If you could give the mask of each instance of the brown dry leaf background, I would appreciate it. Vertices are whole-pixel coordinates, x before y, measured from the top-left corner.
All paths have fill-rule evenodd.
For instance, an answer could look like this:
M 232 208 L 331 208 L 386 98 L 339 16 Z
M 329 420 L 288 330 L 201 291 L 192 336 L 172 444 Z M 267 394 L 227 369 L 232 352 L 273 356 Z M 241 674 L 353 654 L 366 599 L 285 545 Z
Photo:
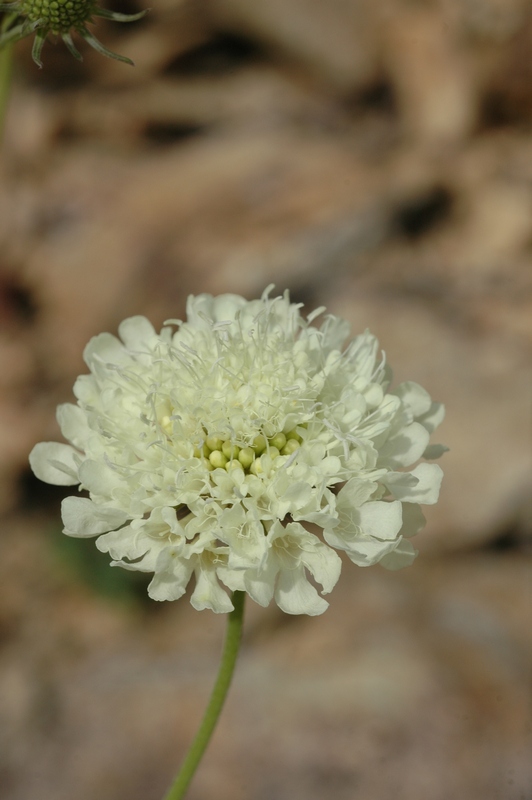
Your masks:
M 137 62 L 134 70 L 83 48 L 84 64 L 73 61 L 61 45 L 44 47 L 42 72 L 32 64 L 27 40 L 17 46 L 15 78 L 0 168 L 0 545 L 0 783 L 3 800 L 159 800 L 198 724 L 214 676 L 225 620 L 190 608 L 186 600 L 161 606 L 145 598 L 145 586 L 95 560 L 93 543 L 64 543 L 58 515 L 61 492 L 31 479 L 26 458 L 35 441 L 59 438 L 53 410 L 69 399 L 87 339 L 133 314 L 146 314 L 156 323 L 183 315 L 188 293 L 230 291 L 254 298 L 271 282 L 311 310 L 319 304 L 348 319 L 356 333 L 368 327 L 378 335 L 398 380 L 417 380 L 448 407 L 440 439 L 449 445 L 441 502 L 430 510 L 416 565 L 398 574 L 347 565 L 324 617 L 292 618 L 250 604 L 237 678 L 218 730 L 188 796 L 197 800 L 532 800 L 531 356 L 532 352 L 532 3 L 524 0 L 157 0 L 147 18 L 128 26 L 98 23 L 99 39 Z M 137 12 L 137 0 L 119 0 L 114 10 Z

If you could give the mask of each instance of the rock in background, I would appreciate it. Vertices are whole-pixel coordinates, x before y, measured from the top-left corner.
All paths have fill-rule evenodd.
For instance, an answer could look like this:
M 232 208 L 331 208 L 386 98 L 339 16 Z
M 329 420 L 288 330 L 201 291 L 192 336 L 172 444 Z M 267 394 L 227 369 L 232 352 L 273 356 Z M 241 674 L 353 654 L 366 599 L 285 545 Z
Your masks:
M 135 59 L 135 70 L 83 50 L 84 64 L 73 61 L 61 45 L 44 47 L 42 72 L 31 63 L 29 42 L 18 45 L 16 76 L 0 170 L 0 505 L 7 516 L 0 546 L 0 595 L 3 599 L 0 711 L 6 738 L 0 757 L 8 800 L 26 798 L 158 798 L 191 735 L 211 678 L 223 622 L 187 610 L 185 601 L 158 611 L 110 605 L 100 597 L 101 585 L 77 586 L 79 573 L 56 557 L 58 492 L 31 481 L 26 456 L 36 441 L 56 438 L 55 405 L 69 399 L 87 339 L 131 314 L 144 313 L 156 323 L 183 315 L 188 293 L 232 291 L 253 298 L 271 281 L 311 309 L 320 304 L 378 335 L 399 380 L 417 379 L 448 407 L 440 439 L 450 446 L 442 496 L 417 544 L 423 553 L 412 569 L 392 577 L 382 571 L 347 568 L 327 614 L 319 620 L 295 620 L 253 609 L 239 679 L 222 728 L 190 798 L 371 798 L 530 800 L 530 631 L 532 262 L 532 5 L 526 0 L 275 0 L 265 3 L 240 0 L 161 0 L 145 19 L 130 26 L 99 25 L 97 33 L 107 45 Z M 120 11 L 136 11 L 138 5 L 121 0 Z

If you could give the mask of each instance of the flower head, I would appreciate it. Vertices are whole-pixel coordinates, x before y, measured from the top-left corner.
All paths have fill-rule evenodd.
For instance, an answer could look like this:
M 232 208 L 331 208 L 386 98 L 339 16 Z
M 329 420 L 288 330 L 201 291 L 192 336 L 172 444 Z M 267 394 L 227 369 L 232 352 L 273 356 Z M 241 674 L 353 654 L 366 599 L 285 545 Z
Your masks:
M 40 56 L 45 41 L 49 35 L 60 36 L 70 53 L 78 60 L 83 59 L 76 47 L 72 38 L 72 32 L 76 32 L 101 54 L 129 64 L 134 64 L 130 59 L 110 51 L 98 41 L 86 26 L 93 22 L 93 17 L 101 17 L 118 22 L 131 22 L 139 19 L 145 15 L 145 11 L 130 15 L 109 11 L 99 7 L 97 0 L 15 0 L 15 2 L 0 4 L 0 10 L 9 12 L 14 24 L 6 29 L 2 28 L 3 32 L 0 36 L 0 47 L 36 32 L 32 52 L 33 59 L 38 66 L 42 67 Z
M 439 466 L 422 462 L 411 469 L 422 457 L 435 458 L 446 448 L 428 445 L 429 437 L 445 413 L 420 385 L 407 381 L 390 391 L 391 374 L 374 336 L 366 332 L 345 345 L 349 332 L 347 323 L 331 315 L 317 328 L 310 323 L 325 309 L 319 309 L 305 319 L 287 295 L 270 299 L 268 291 L 258 300 L 249 302 L 235 295 L 189 297 L 186 322 L 169 321 L 158 334 L 144 316 L 127 319 L 119 327 L 120 339 L 106 333 L 92 338 L 83 354 L 91 374 L 79 377 L 73 389 L 78 403 L 59 406 L 57 414 L 62 433 L 71 444 L 37 443 L 29 459 L 38 478 L 59 485 L 78 485 L 90 495 L 67 497 L 61 507 L 66 534 L 77 537 L 98 536 L 97 548 L 112 555 L 112 564 L 154 574 L 147 592 L 156 601 L 181 598 L 194 574 L 193 607 L 227 613 L 233 606 L 225 588 L 246 591 L 259 605 L 267 606 L 273 598 L 286 613 L 320 615 L 328 605 L 321 595 L 332 591 L 341 571 L 340 549 L 358 566 L 381 565 L 394 569 L 410 564 L 417 554 L 408 539 L 425 525 L 420 505 L 437 501 L 442 474 Z

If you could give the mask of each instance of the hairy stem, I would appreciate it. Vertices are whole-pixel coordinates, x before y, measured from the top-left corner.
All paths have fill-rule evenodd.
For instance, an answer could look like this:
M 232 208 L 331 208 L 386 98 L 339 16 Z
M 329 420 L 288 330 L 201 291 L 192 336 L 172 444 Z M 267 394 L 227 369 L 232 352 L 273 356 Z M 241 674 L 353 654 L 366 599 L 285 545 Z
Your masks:
M 234 591 L 232 598 L 234 609 L 228 616 L 228 624 L 217 678 L 215 683 L 201 724 L 176 778 L 168 792 L 163 800 L 181 800 L 184 796 L 211 738 L 215 728 L 228 692 L 232 678 L 239 650 L 243 623 L 245 593 L 240 591 Z
M 2 47 L 0 47 L 0 138 L 1 140 L 4 128 L 10 90 L 12 70 L 12 60 L 13 42 L 9 41 Z M 16 14 L 6 14 L 0 26 L 0 34 L 6 33 L 12 23 L 16 18 Z

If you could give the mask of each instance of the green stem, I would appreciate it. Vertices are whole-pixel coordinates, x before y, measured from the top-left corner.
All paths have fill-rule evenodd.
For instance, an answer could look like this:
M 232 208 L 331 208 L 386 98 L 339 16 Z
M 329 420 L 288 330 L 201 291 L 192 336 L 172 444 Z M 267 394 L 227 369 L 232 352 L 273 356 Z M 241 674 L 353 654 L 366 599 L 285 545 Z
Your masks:
M 13 43 L 9 41 L 4 47 L 0 48 L 0 139 L 3 133 L 11 84 Z M 16 18 L 16 14 L 6 14 L 0 27 L 0 32 L 3 33 L 7 31 L 10 25 Z
M 218 675 L 207 707 L 202 722 L 177 776 L 173 784 L 163 800 L 181 800 L 184 796 L 211 738 L 219 717 L 230 686 L 239 649 L 242 631 L 245 593 L 241 591 L 234 591 L 232 598 L 234 609 L 228 616 L 228 625 Z

